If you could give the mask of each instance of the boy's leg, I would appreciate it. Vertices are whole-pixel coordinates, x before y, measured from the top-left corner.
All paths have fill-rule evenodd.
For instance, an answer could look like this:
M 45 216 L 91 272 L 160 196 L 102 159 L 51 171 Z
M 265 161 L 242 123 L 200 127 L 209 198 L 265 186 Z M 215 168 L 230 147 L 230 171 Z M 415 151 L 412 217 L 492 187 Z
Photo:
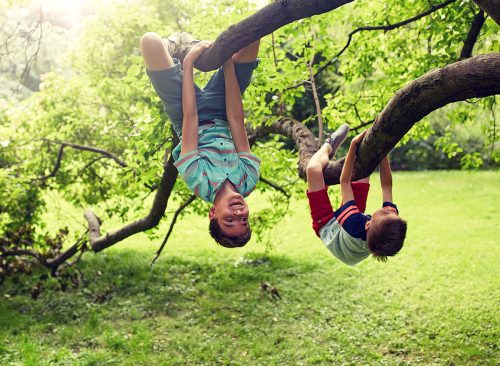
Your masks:
M 334 157 L 338 148 L 346 138 L 349 131 L 349 128 L 347 124 L 343 124 L 333 133 L 332 133 L 321 147 L 311 158 L 308 164 L 306 174 L 307 172 L 308 191 L 311 192 L 319 191 L 325 187 L 323 175 L 323 171 L 330 159 Z
M 335 215 L 329 199 L 326 187 L 324 183 L 323 170 L 329 160 L 329 156 L 331 152 L 331 145 L 325 143 L 311 158 L 307 167 L 307 182 L 308 186 L 307 195 L 309 203 L 312 220 L 312 226 L 317 235 L 320 236 L 320 229 Z
M 162 101 L 165 111 L 172 122 L 173 128 L 179 137 L 182 132 L 182 121 L 183 117 L 182 106 L 182 73 L 180 61 L 176 58 L 172 58 L 167 47 L 171 48 L 171 53 L 180 46 L 180 33 L 169 36 L 168 40 L 163 40 L 158 34 L 150 32 L 145 34 L 141 39 L 140 44 L 141 52 L 147 69 L 146 71 L 156 92 Z M 195 83 L 195 89 L 197 97 L 201 94 L 201 91 Z
M 159 35 L 153 32 L 149 32 L 144 34 L 140 41 L 140 47 L 143 58 L 147 68 L 150 70 L 155 71 L 171 68 L 175 66 L 174 62 L 167 49 L 163 41 Z
M 308 190 L 310 192 L 315 192 L 323 189 L 325 186 L 323 174 L 323 171 L 329 161 L 329 156 L 332 151 L 332 148 L 330 144 L 324 143 L 321 147 L 311 158 L 308 163 L 306 172 L 307 176 Z
M 225 98 L 225 84 L 222 66 L 209 80 L 203 90 L 203 96 L 199 102 L 198 111 L 200 120 L 210 120 L 215 118 L 227 120 Z M 258 65 L 257 57 L 260 41 L 256 41 L 241 50 L 232 57 L 235 62 L 235 69 L 236 75 L 242 96 L 251 81 L 253 71 Z
M 255 61 L 259 52 L 260 40 L 258 40 L 243 48 L 235 54 L 233 56 L 233 61 L 236 63 L 246 63 Z

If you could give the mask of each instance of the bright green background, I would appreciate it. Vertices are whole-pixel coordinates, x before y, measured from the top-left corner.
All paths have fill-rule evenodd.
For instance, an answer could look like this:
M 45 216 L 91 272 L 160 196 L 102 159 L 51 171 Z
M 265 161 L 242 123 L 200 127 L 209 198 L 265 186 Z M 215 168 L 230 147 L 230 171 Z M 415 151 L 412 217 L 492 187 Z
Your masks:
M 150 271 L 148 266 L 159 243 L 136 237 L 98 255 L 86 254 L 81 265 L 88 285 L 65 292 L 46 290 L 35 302 L 19 290 L 23 286 L 2 286 L 0 296 L 0 364 L 53 365 L 309 365 L 313 364 L 384 365 L 496 365 L 499 358 L 499 255 L 498 218 L 500 214 L 500 174 L 496 172 L 416 172 L 395 174 L 395 199 L 403 216 L 409 223 L 408 239 L 401 253 L 384 264 L 369 259 L 354 267 L 345 266 L 329 254 L 311 228 L 305 199 L 293 202 L 290 215 L 272 232 L 274 247 L 269 256 L 270 262 L 257 266 L 237 264 L 241 257 L 254 258 L 265 249 L 253 241 L 244 249 L 228 250 L 209 243 L 203 219 L 190 215 L 180 223 L 158 264 Z M 278 288 L 282 298 L 275 300 L 259 289 L 264 280 Z M 367 211 L 373 210 L 379 205 L 380 195 L 375 176 Z

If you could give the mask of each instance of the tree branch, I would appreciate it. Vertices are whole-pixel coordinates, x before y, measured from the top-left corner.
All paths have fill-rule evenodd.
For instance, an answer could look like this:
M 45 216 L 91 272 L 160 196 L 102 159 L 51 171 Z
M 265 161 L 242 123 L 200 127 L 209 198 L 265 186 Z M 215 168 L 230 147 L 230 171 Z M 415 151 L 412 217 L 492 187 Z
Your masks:
M 64 252 L 58 256 L 54 258 L 48 259 L 45 261 L 45 265 L 50 268 L 51 268 L 53 273 L 57 272 L 58 267 L 64 263 L 79 251 L 80 251 L 82 255 L 86 248 L 85 243 L 85 237 L 88 232 L 88 229 L 78 240 L 78 241 Z
M 166 165 L 158 188 L 150 211 L 146 217 L 135 221 L 113 232 L 109 233 L 104 236 L 100 236 L 100 223 L 97 217 L 91 210 L 87 210 L 84 215 L 89 225 L 89 239 L 91 247 L 96 253 L 107 248 L 126 238 L 139 232 L 145 231 L 157 226 L 164 214 L 171 193 L 175 184 L 178 173 L 174 165 L 173 157 L 171 154 Z M 173 143 L 177 145 L 178 141 L 176 138 Z
M 309 160 L 318 149 L 315 138 L 311 131 L 304 125 L 298 121 L 291 118 L 286 118 L 284 117 L 279 120 L 270 126 L 267 126 L 260 131 L 258 131 L 254 134 L 255 138 L 266 132 L 277 133 L 283 135 L 292 139 L 297 147 L 299 152 L 298 171 L 299 177 L 305 180 L 306 178 L 306 170 Z
M 360 27 L 350 32 L 346 43 L 342 49 L 329 61 L 325 64 L 319 68 L 315 75 L 316 76 L 323 71 L 333 63 L 346 51 L 350 44 L 354 35 L 357 33 L 364 31 L 380 31 L 378 30 L 388 31 L 407 25 L 424 17 L 438 10 L 443 8 L 457 0 L 447 0 L 442 3 L 438 5 L 432 6 L 431 8 L 424 12 L 405 20 L 392 24 L 376 26 L 366 26 Z
M 499 25 L 500 25 L 500 0 L 474 0 L 475 3 L 485 12 Z
M 432 71 L 411 82 L 397 92 L 384 109 L 377 117 L 373 125 L 368 131 L 360 145 L 353 173 L 353 180 L 361 179 L 371 174 L 386 155 L 416 123 L 433 111 L 453 102 L 461 101 L 471 98 L 477 98 L 500 94 L 500 53 L 494 53 L 474 57 L 448 65 L 443 68 Z M 325 170 L 325 183 L 329 185 L 338 184 L 343 164 L 343 159 L 329 163 Z
M 164 239 L 157 252 L 156 251 L 156 255 L 151 264 L 151 268 L 153 266 L 156 261 L 159 257 L 162 251 L 172 232 L 175 224 L 180 213 L 190 204 L 198 197 L 196 195 L 192 195 L 183 203 L 182 203 L 176 211 L 171 222 L 169 229 Z
M 113 160 L 118 164 L 123 167 L 128 167 L 128 165 L 122 160 L 112 153 L 106 150 L 100 148 L 89 146 L 82 145 L 69 142 L 60 141 L 47 139 L 42 137 L 42 140 L 49 143 L 53 143 L 60 144 L 62 148 L 66 147 L 70 147 L 77 150 L 94 152 L 102 155 Z
M 311 58 L 310 62 L 307 63 L 313 96 L 315 106 L 317 114 L 319 130 L 318 135 L 318 139 L 317 144 L 319 148 L 322 145 L 323 131 L 323 122 L 322 113 L 319 101 L 316 85 L 315 79 L 312 67 L 315 57 L 315 53 Z
M 104 157 L 110 158 L 123 167 L 129 166 L 122 160 L 110 152 L 99 148 L 66 142 L 59 141 L 42 138 L 42 140 L 51 143 L 56 144 L 60 144 L 60 146 L 54 167 L 51 172 L 47 175 L 40 177 L 35 178 L 31 181 L 41 181 L 45 182 L 47 179 L 55 177 L 57 173 L 60 168 L 62 159 L 64 154 L 65 147 L 70 147 L 77 150 L 88 151 L 100 154 Z M 96 159 L 90 163 L 85 166 L 82 170 L 87 168 L 98 159 Z
M 252 15 L 236 24 L 232 25 L 218 36 L 213 45 L 205 52 L 200 57 L 196 62 L 195 67 L 202 71 L 207 71 L 214 70 L 221 66 L 229 57 L 241 49 L 255 41 L 269 34 L 285 25 L 297 20 L 328 12 L 353 1 L 354 0 L 277 0 L 264 7 Z
M 290 194 L 284 189 L 276 184 L 268 180 L 261 176 L 259 179 L 261 181 L 271 187 L 280 192 L 288 198 L 290 198 Z
M 485 21 L 484 11 L 480 10 L 475 16 L 472 23 L 461 51 L 459 58 L 461 60 L 466 59 L 471 57 L 472 55 L 473 48 L 478 38 L 481 29 Z

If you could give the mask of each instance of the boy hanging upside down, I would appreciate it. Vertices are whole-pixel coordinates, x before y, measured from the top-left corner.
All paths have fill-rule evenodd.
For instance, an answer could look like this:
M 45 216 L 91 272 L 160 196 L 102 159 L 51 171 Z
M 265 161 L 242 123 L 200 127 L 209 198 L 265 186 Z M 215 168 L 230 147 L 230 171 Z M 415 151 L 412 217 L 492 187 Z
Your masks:
M 258 182 L 261 160 L 251 153 L 249 143 L 244 124 L 244 115 L 241 96 L 250 83 L 252 73 L 258 64 L 257 56 L 259 47 L 259 41 L 254 42 L 233 55 L 210 79 L 202 90 L 193 82 L 193 65 L 196 60 L 212 43 L 196 41 L 186 33 L 172 35 L 166 40 L 162 40 L 156 33 L 147 33 L 141 38 L 140 47 L 147 69 L 147 73 L 164 106 L 165 111 L 172 121 L 173 127 L 181 142 L 172 152 L 179 173 L 190 189 L 203 200 L 213 203 L 209 211 L 209 230 L 213 238 L 222 246 L 230 248 L 243 246 L 249 241 L 251 234 L 248 218 L 249 210 L 244 198 L 250 194 Z M 185 57 L 182 68 L 179 60 L 171 56 L 181 48 L 193 46 Z
M 380 177 L 383 199 L 383 207 L 375 212 L 370 216 L 364 214 L 369 187 L 369 177 L 355 182 L 351 182 L 352 173 L 358 145 L 365 135 L 366 131 L 355 137 L 352 141 L 342 169 L 340 181 L 342 201 L 341 207 L 334 212 L 329 200 L 323 176 L 323 170 L 347 136 L 349 129 L 345 123 L 326 140 L 325 144 L 315 153 L 309 162 L 307 168 L 308 196 L 314 230 L 334 256 L 349 265 L 354 265 L 366 258 L 371 254 L 378 260 L 386 261 L 388 256 L 394 256 L 402 248 L 406 233 L 407 225 L 405 221 L 400 218 L 396 205 L 392 202 L 392 176 L 389 162 L 386 156 L 380 163 Z

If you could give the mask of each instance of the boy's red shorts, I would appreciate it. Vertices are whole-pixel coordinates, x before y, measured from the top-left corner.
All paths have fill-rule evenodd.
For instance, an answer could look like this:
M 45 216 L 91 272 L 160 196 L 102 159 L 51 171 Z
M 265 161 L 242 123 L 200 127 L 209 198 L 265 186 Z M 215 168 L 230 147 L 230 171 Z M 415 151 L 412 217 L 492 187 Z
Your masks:
M 313 228 L 318 236 L 321 228 L 333 218 L 334 214 L 327 192 L 327 186 L 323 189 L 315 192 L 307 192 L 307 194 L 311 211 L 311 216 L 313 220 Z M 361 212 L 364 212 L 366 208 L 366 203 L 370 185 L 369 183 L 352 182 L 351 185 L 353 192 L 356 205 Z

